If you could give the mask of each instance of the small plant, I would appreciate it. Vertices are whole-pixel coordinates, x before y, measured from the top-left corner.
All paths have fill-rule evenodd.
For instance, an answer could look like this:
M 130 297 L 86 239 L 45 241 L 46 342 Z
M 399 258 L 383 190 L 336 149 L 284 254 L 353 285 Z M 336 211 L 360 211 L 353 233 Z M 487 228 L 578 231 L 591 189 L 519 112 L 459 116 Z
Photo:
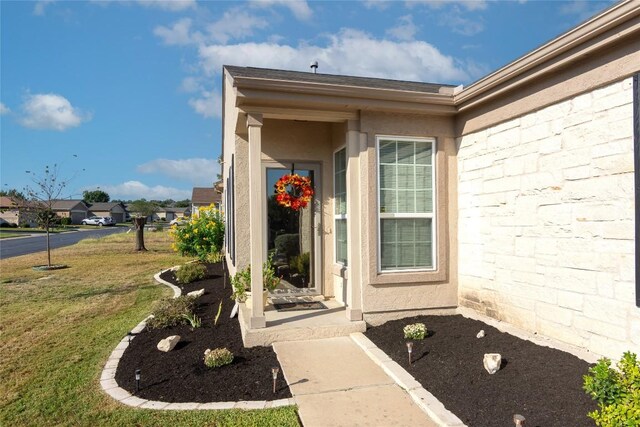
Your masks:
M 223 301 L 221 298 L 217 312 L 214 319 L 214 327 L 217 326 L 218 321 L 221 314 Z
M 230 364 L 234 358 L 233 354 L 226 348 L 217 348 L 212 350 L 207 349 L 204 354 L 204 362 L 207 367 L 211 368 L 215 368 Z
M 207 272 L 205 265 L 198 262 L 193 263 L 185 264 L 180 267 L 175 273 L 176 278 L 179 282 L 183 284 L 187 284 L 195 281 L 205 279 Z
M 186 296 L 179 296 L 181 297 L 163 299 L 157 303 L 152 313 L 153 317 L 147 321 L 147 327 L 150 329 L 160 329 L 175 326 L 186 323 L 185 315 L 191 315 L 195 304 L 195 298 Z
M 597 426 L 604 427 L 631 426 L 640 426 L 640 364 L 635 353 L 625 352 L 617 365 L 617 370 L 611 367 L 611 361 L 606 358 L 600 359 L 596 365 L 589 369 L 589 374 L 583 377 L 584 383 L 583 387 L 587 394 L 598 403 L 599 409 L 588 414 L 595 422 Z
M 213 263 L 223 262 L 225 256 L 223 251 L 219 251 L 219 252 L 212 253 L 209 257 L 209 260 Z
M 186 319 L 191 326 L 192 330 L 195 329 L 200 328 L 202 322 L 200 318 L 194 313 L 189 313 L 191 314 L 183 314 L 183 316 L 182 317 Z
M 243 302 L 247 299 L 246 291 L 250 289 L 251 285 L 251 267 L 250 266 L 236 273 L 231 279 L 231 283 L 233 290 L 231 297 L 231 299 L 239 302 Z M 272 260 L 273 255 L 272 253 L 263 265 L 263 289 L 272 291 L 281 283 L 281 278 L 276 276 Z
M 420 340 L 424 339 L 426 335 L 427 331 L 426 326 L 422 323 L 417 323 L 413 324 L 406 325 L 403 329 L 405 339 Z

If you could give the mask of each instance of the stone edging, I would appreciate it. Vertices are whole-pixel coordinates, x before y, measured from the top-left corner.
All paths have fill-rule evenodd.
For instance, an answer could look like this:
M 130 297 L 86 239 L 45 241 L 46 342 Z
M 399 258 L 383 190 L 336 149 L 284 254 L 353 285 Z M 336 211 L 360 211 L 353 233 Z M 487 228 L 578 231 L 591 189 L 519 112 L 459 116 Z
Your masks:
M 350 337 L 369 357 L 370 359 L 378 365 L 402 388 L 406 391 L 417 405 L 440 427 L 467 427 L 458 417 L 448 410 L 445 407 L 438 399 L 429 392 L 418 382 L 408 372 L 381 350 L 370 340 L 363 333 L 351 333 Z
M 123 404 L 133 407 L 148 409 L 169 410 L 191 410 L 195 409 L 203 410 L 239 409 L 250 410 L 283 407 L 295 404 L 294 398 L 290 398 L 268 401 L 211 402 L 207 403 L 187 402 L 174 403 L 155 401 L 140 398 L 119 387 L 115 379 L 115 375 L 120 359 L 129 344 L 129 337 L 125 336 L 111 353 L 103 369 L 100 379 L 101 387 L 109 396 Z M 161 274 L 172 269 L 166 269 L 154 275 L 154 279 L 160 283 L 170 287 L 174 292 L 174 299 L 182 294 L 180 288 L 160 278 Z M 134 336 L 130 338 L 135 340 L 135 335 L 144 330 L 149 316 L 142 321 L 131 331 Z

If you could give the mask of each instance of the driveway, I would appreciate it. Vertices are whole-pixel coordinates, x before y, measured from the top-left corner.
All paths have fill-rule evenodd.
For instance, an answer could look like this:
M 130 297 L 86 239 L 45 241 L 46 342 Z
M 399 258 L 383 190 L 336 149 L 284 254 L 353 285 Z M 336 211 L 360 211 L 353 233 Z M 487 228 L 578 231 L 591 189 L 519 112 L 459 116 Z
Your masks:
M 34 253 L 42 251 L 46 251 L 46 234 L 31 235 L 30 237 L 21 237 L 0 239 L 0 259 L 4 259 L 17 256 Z M 54 234 L 50 234 L 50 243 L 52 249 L 72 245 L 86 238 L 98 238 L 117 233 L 125 232 L 130 228 L 124 227 L 103 227 L 92 230 L 83 229 L 76 231 Z

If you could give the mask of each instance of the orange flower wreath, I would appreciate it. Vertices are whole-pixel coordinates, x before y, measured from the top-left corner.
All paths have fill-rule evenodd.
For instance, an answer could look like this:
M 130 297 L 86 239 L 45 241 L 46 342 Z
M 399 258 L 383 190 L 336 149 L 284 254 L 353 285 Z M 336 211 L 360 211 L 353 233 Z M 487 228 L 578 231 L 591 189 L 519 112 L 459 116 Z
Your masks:
M 290 208 L 296 211 L 302 208 L 305 208 L 311 200 L 314 192 L 311 186 L 311 181 L 309 177 L 304 177 L 297 174 L 286 174 L 279 179 L 274 186 L 275 188 L 276 200 L 279 205 Z

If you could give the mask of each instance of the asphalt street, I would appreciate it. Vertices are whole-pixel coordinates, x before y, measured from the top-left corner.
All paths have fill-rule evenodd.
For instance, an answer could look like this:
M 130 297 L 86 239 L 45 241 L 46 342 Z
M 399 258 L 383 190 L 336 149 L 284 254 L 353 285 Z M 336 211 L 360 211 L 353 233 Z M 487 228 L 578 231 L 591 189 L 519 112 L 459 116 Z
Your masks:
M 44 251 L 46 251 L 46 234 L 42 234 L 34 235 L 27 237 L 0 239 L 0 259 L 4 259 L 17 256 Z M 83 230 L 54 234 L 50 234 L 50 243 L 52 249 L 72 245 L 86 238 L 98 238 L 117 233 L 125 232 L 130 228 L 124 227 L 103 227 L 92 230 Z

